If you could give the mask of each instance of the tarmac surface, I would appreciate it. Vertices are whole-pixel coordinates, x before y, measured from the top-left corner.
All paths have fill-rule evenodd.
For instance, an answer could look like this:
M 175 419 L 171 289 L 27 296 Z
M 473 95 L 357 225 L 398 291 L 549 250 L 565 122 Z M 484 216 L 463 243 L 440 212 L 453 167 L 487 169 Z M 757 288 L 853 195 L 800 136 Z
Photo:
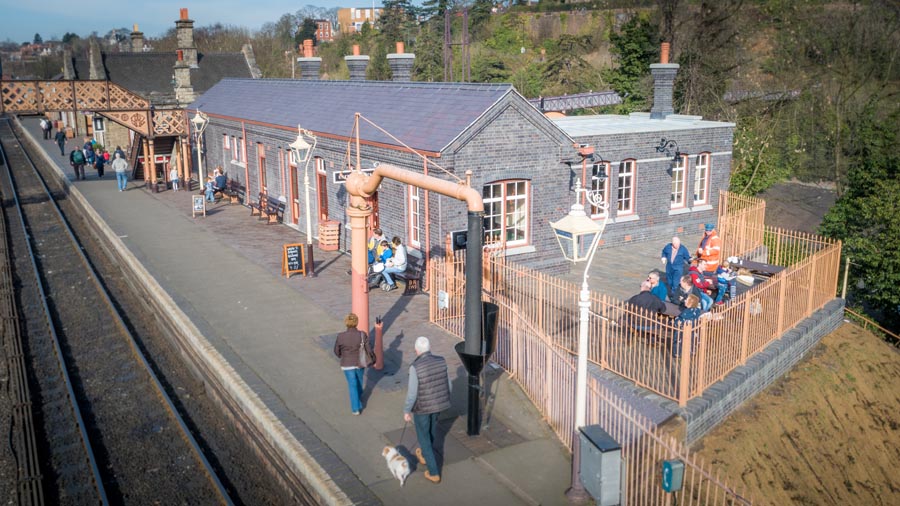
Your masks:
M 205 217 L 191 215 L 191 195 L 189 191 L 150 193 L 141 182 L 129 181 L 127 192 L 117 192 L 114 172 L 108 170 L 102 179 L 89 167 L 85 181 L 75 181 L 73 172 L 53 141 L 42 141 L 37 118 L 21 118 L 24 127 L 178 305 L 269 408 L 356 504 L 420 505 L 481 504 L 503 505 L 568 504 L 564 496 L 570 477 L 570 457 L 523 391 L 500 369 L 488 367 L 484 382 L 490 395 L 484 411 L 484 428 L 480 437 L 466 436 L 466 374 L 452 347 L 460 340 L 428 322 L 428 295 L 401 296 L 402 290 L 370 292 L 370 314 L 384 319 L 385 370 L 366 370 L 363 415 L 351 416 L 346 383 L 331 346 L 350 307 L 349 255 L 315 249 L 317 277 L 281 276 L 282 244 L 306 242 L 304 234 L 288 226 L 263 224 L 245 207 L 222 202 L 211 205 Z M 380 453 L 385 444 L 400 445 L 410 453 L 417 447 L 414 427 L 404 425 L 402 410 L 410 361 L 415 358 L 413 343 L 420 334 L 431 338 L 433 352 L 447 359 L 453 379 L 453 407 L 442 416 L 443 462 L 442 483 L 436 485 L 425 480 L 413 457 L 409 462 L 414 470 L 403 489 L 391 475 Z M 69 141 L 66 152 L 82 143 Z

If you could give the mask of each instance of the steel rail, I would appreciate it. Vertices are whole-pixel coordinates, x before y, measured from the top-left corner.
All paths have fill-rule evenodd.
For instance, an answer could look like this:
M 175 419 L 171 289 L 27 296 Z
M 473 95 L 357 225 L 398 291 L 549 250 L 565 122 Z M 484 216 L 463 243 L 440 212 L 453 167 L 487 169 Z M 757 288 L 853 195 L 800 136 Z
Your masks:
M 228 494 L 226 489 L 194 437 L 141 350 L 112 301 L 93 266 L 84 253 L 83 248 L 64 216 L 56 200 L 15 131 L 9 119 L 3 118 L 6 122 L 29 164 L 45 191 L 70 240 L 75 244 L 79 257 L 89 272 L 91 278 L 102 298 L 107 305 L 116 323 L 127 338 L 133 354 L 145 369 L 170 414 L 181 430 L 184 438 L 188 443 L 223 502 L 229 506 L 233 506 L 233 502 Z M 49 322 L 54 342 L 74 408 L 78 409 L 59 346 L 58 338 L 50 317 L 43 288 L 39 282 L 43 306 Z M 20 220 L 26 235 L 29 250 L 32 254 L 31 261 L 37 275 L 38 272 L 30 242 L 31 238 L 26 229 L 17 197 L 15 202 L 20 210 Z M 93 455 L 91 452 L 91 463 L 105 504 L 109 503 L 102 485 Z M 86 445 L 90 447 L 79 410 L 79 423 Z M 15 191 L 11 170 L 7 170 L 8 175 Z

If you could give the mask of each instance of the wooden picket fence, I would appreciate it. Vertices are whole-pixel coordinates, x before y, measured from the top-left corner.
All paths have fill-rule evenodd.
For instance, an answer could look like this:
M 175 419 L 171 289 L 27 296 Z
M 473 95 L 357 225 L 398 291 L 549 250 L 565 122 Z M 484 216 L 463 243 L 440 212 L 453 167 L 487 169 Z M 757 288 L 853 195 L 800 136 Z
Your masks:
M 671 504 L 673 497 L 676 504 L 717 505 L 753 504 L 750 498 L 728 485 L 725 479 L 690 452 L 686 446 L 662 431 L 593 378 L 588 377 L 586 421 L 589 425 L 598 424 L 620 444 L 626 469 L 623 503 L 639 505 Z M 497 345 L 492 359 L 502 366 L 521 387 L 540 410 L 563 444 L 570 449 L 575 441 L 574 409 L 576 358 L 539 326 L 509 297 L 517 293 L 500 291 L 496 284 L 485 289 L 486 298 L 497 304 L 500 310 L 498 317 Z M 430 264 L 429 277 L 432 284 L 430 314 L 431 321 L 461 338 L 463 334 L 464 262 L 460 259 L 437 259 Z M 661 487 L 661 461 L 672 459 L 682 460 L 685 465 L 684 488 L 668 497 Z M 549 326 L 560 331 L 563 327 L 555 323 Z M 550 313 L 543 313 L 544 317 L 551 318 Z

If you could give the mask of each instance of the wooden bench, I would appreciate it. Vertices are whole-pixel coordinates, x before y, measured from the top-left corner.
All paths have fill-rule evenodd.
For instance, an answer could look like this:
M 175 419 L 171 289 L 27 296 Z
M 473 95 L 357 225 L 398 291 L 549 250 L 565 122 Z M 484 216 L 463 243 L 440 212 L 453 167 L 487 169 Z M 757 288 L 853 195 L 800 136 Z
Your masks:
M 238 182 L 233 180 L 229 180 L 227 188 L 225 192 L 225 196 L 229 199 L 229 204 L 242 204 L 245 200 L 245 190 Z
M 258 199 L 254 202 L 250 202 L 249 206 L 251 210 L 251 216 L 259 216 L 261 220 L 262 212 L 266 206 L 267 200 L 266 194 L 262 192 L 258 194 Z
M 265 220 L 267 224 L 278 223 L 283 223 L 284 213 L 286 206 L 286 202 L 273 198 L 269 197 L 260 201 L 259 209 L 260 215 L 260 220 Z
M 402 295 L 405 296 L 414 295 L 421 292 L 422 288 L 422 281 L 424 273 L 423 263 L 423 259 L 408 253 L 407 258 L 407 268 L 404 272 L 398 273 L 393 273 L 391 276 L 397 279 L 403 280 L 405 284 L 405 289 Z

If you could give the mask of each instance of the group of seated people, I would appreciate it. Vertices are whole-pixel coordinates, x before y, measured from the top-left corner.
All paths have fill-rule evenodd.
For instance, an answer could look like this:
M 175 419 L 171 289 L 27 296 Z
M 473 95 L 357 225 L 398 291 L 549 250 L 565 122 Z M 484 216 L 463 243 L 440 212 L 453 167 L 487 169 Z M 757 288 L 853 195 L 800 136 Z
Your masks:
M 221 166 L 215 168 L 213 175 L 207 177 L 204 189 L 206 200 L 209 202 L 215 202 L 215 193 L 220 192 L 224 193 L 227 188 L 227 178 Z
M 396 283 L 392 275 L 405 272 L 408 265 L 406 249 L 400 238 L 396 235 L 389 243 L 381 228 L 375 228 L 367 244 L 369 271 L 368 282 L 370 288 L 378 287 L 387 292 L 397 288 Z

